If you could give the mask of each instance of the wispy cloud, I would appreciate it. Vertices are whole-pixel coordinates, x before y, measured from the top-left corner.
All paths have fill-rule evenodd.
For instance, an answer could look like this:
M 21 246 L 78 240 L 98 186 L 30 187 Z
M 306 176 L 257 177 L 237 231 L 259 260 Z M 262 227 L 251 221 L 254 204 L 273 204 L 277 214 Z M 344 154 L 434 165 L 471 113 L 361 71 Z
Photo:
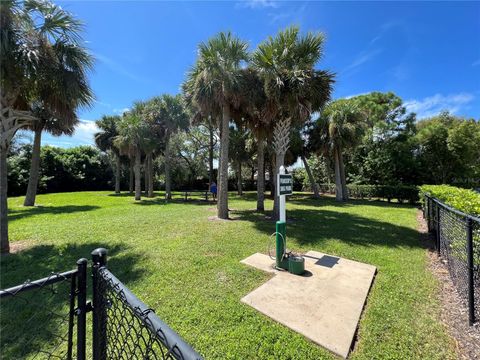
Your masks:
M 373 49 L 371 50 L 366 50 L 359 53 L 350 64 L 345 67 L 342 71 L 342 72 L 346 73 L 350 73 L 354 72 L 357 68 L 373 59 L 374 58 L 383 50 L 379 49 Z
M 243 0 L 245 1 L 240 1 L 236 3 L 236 7 L 239 8 L 264 9 L 262 8 L 277 8 L 278 6 L 278 2 L 271 0 Z
M 121 75 L 129 78 L 135 81 L 146 83 L 144 82 L 148 82 L 148 80 L 137 75 L 133 73 L 128 70 L 123 66 L 112 59 L 108 57 L 98 53 L 93 53 L 94 57 L 103 63 L 113 71 Z
M 270 23 L 271 25 L 285 20 L 291 23 L 301 23 L 306 9 L 308 5 L 307 1 L 300 4 L 300 6 L 296 6 L 292 8 L 284 10 L 285 11 L 279 12 L 278 10 L 274 11 L 268 13 L 268 17 L 270 18 Z
M 414 99 L 406 101 L 404 105 L 409 112 L 415 112 L 419 118 L 430 117 L 438 114 L 445 109 L 454 114 L 465 108 L 468 104 L 474 100 L 474 95 L 469 93 L 459 93 L 447 95 L 438 94 L 418 100 Z
M 479 66 L 480 64 L 480 59 L 477 60 L 472 63 L 472 67 L 473 66 L 476 67 L 474 66 Z
M 111 111 L 113 111 L 113 113 L 120 115 L 124 114 L 124 113 L 129 111 L 131 109 L 127 107 L 123 108 L 115 108 Z

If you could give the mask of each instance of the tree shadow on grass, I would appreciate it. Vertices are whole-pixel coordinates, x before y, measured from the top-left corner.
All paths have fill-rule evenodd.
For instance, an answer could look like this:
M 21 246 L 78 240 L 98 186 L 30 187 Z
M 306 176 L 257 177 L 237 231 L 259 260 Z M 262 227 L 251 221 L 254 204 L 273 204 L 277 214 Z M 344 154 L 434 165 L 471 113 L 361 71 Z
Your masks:
M 1 300 L 0 327 L 2 334 L 9 334 L 4 336 L 0 345 L 0 351 L 5 359 L 13 359 L 28 358 L 36 355 L 40 358 L 47 358 L 51 355 L 58 355 L 62 358 L 66 358 L 68 325 L 69 299 L 71 280 L 66 280 L 48 286 L 19 293 L 13 297 L 6 298 Z M 1 287 L 6 288 L 24 283 L 25 281 L 43 278 L 55 273 L 68 271 L 76 268 L 76 262 L 80 257 L 90 259 L 91 251 L 103 245 L 99 243 L 90 243 L 79 245 L 74 244 L 66 246 L 40 245 L 22 251 L 18 253 L 1 256 Z M 139 256 L 133 253 L 125 246 L 115 245 L 108 248 L 108 268 L 123 282 L 127 283 L 138 279 L 144 272 L 133 266 L 137 263 Z M 90 260 L 87 272 L 88 300 L 92 297 L 91 269 Z M 91 316 L 89 312 L 88 325 Z
M 376 199 L 350 199 L 345 202 L 336 202 L 335 197 L 329 196 L 322 196 L 319 198 L 314 198 L 313 195 L 295 194 L 288 197 L 287 204 L 290 203 L 298 205 L 305 205 L 315 207 L 333 206 L 338 207 L 348 207 L 360 205 L 363 206 L 379 206 L 389 208 L 411 208 L 413 205 L 405 203 L 394 203 L 380 200 Z
M 288 211 L 287 230 L 287 236 L 293 237 L 299 245 L 320 245 L 327 239 L 337 239 L 342 242 L 352 245 L 365 247 L 374 246 L 397 247 L 423 247 L 418 240 L 418 232 L 414 229 L 343 212 L 323 209 L 293 209 Z M 266 234 L 270 234 L 275 231 L 275 222 L 265 214 L 254 211 L 234 211 L 235 219 L 252 222 L 256 228 Z
M 38 215 L 49 214 L 65 214 L 79 212 L 83 212 L 95 210 L 100 208 L 99 206 L 87 205 L 67 205 L 65 206 L 44 206 L 26 207 L 22 209 L 10 209 L 8 215 L 8 220 L 12 221 L 20 219 L 27 217 Z

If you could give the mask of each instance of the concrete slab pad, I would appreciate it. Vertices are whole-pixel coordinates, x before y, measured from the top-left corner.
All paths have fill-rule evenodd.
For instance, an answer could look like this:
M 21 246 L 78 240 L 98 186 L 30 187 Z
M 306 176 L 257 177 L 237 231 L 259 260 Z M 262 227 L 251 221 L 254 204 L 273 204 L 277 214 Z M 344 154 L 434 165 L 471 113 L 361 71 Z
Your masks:
M 376 271 L 374 266 L 313 251 L 304 254 L 306 274 L 302 276 L 293 275 L 287 272 L 274 269 L 274 261 L 267 255 L 257 253 L 241 261 L 243 263 L 265 271 L 275 273 L 274 277 L 241 299 L 245 303 L 271 318 L 300 333 L 312 341 L 339 355 L 345 359 L 348 355 L 364 304 Z

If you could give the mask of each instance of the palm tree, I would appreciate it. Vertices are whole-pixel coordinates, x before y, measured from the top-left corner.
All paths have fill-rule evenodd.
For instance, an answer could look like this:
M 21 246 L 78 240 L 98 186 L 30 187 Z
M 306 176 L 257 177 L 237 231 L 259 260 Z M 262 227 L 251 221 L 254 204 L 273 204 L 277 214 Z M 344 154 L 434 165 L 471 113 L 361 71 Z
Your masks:
M 189 118 L 181 95 L 171 96 L 173 95 L 166 94 L 152 99 L 148 102 L 149 113 L 152 119 L 159 128 L 158 130 L 162 129 L 161 134 L 157 130 L 157 134 L 163 137 L 157 141 L 164 143 L 165 188 L 165 195 L 166 199 L 171 199 L 171 148 L 170 141 L 172 136 L 178 131 L 187 129 L 189 122 Z
M 265 150 L 271 129 L 271 123 L 269 117 L 265 115 L 269 111 L 267 99 L 264 89 L 262 80 L 258 71 L 251 67 L 242 71 L 241 82 L 241 103 L 240 107 L 245 124 L 250 130 L 255 137 L 257 148 L 257 203 L 256 207 L 257 211 L 264 211 L 265 171 Z
M 231 161 L 233 165 L 236 175 L 237 179 L 237 194 L 241 196 L 243 195 L 242 164 L 246 162 L 251 156 L 247 148 L 247 140 L 249 136 L 249 132 L 244 129 L 240 124 L 236 126 L 230 126 L 229 152 L 231 156 Z
M 118 125 L 118 131 L 119 135 L 115 137 L 113 143 L 119 150 L 121 154 L 126 155 L 134 159 L 135 195 L 135 200 L 141 200 L 141 169 L 142 147 L 144 140 L 148 135 L 150 130 L 147 125 L 139 115 L 138 112 L 138 103 L 137 105 L 137 109 L 124 114 Z
M 221 32 L 206 42 L 199 45 L 199 53 L 196 63 L 187 76 L 187 80 L 183 86 L 185 95 L 205 116 L 221 113 L 220 129 L 220 156 L 219 167 L 217 216 L 222 219 L 228 219 L 228 172 L 229 124 L 231 120 L 232 107 L 236 107 L 238 103 L 239 76 L 242 65 L 248 58 L 247 43 L 228 33 Z
M 364 133 L 366 122 L 365 114 L 359 108 L 354 101 L 343 99 L 330 103 L 324 110 L 312 129 L 310 134 L 312 143 L 316 145 L 317 148 L 324 153 L 334 154 L 335 166 L 336 201 L 344 201 L 348 200 L 348 193 L 346 183 L 345 169 L 343 159 L 343 151 L 347 149 L 355 147 L 360 141 Z
M 12 138 L 19 129 L 32 126 L 41 119 L 35 114 L 34 109 L 39 107 L 44 108 L 51 118 L 73 121 L 75 117 L 75 109 L 79 106 L 88 105 L 93 98 L 86 77 L 86 72 L 92 64 L 92 58 L 83 49 L 80 34 L 82 27 L 81 23 L 69 13 L 48 1 L 28 0 L 21 2 L 13 0 L 0 1 L 0 51 L 2 59 L 0 63 L 0 80 L 1 84 L 0 107 L 0 252 L 9 252 L 7 205 L 7 170 L 6 166 L 7 154 Z
M 106 152 L 111 151 L 115 158 L 115 193 L 120 194 L 121 161 L 121 157 L 119 149 L 114 145 L 114 139 L 119 135 L 118 130 L 118 125 L 121 120 L 121 117 L 117 115 L 113 116 L 104 116 L 96 122 L 101 131 L 95 134 L 94 138 L 96 144 L 99 149 Z
M 273 145 L 275 152 L 275 179 L 284 161 L 289 145 L 290 128 L 293 123 L 303 123 L 308 120 L 312 112 L 319 111 L 330 98 L 333 81 L 333 75 L 326 71 L 315 70 L 315 66 L 323 54 L 324 37 L 322 33 L 310 33 L 300 36 L 298 27 L 291 27 L 278 33 L 276 37 L 271 37 L 259 45 L 253 56 L 253 67 L 258 70 L 263 80 L 268 102 L 268 116 L 274 124 L 273 133 Z M 278 196 L 275 196 L 274 214 L 278 219 Z

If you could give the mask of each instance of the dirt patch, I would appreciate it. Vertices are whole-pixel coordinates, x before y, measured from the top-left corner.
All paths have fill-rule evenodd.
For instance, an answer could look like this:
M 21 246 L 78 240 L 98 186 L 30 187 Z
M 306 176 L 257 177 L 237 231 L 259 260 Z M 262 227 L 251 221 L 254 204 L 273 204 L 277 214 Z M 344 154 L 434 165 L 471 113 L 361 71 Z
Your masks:
M 33 246 L 31 242 L 24 240 L 26 241 L 18 241 L 11 243 L 10 244 L 10 254 L 13 254 L 18 253 Z
M 422 243 L 427 247 L 428 262 L 428 266 L 432 273 L 438 279 L 440 286 L 438 295 L 442 306 L 440 318 L 455 341 L 458 356 L 462 359 L 480 359 L 480 325 L 478 322 L 473 326 L 468 326 L 468 308 L 457 292 L 451 279 L 445 263 L 437 254 L 436 250 L 434 249 L 433 242 L 428 233 L 427 226 L 421 211 L 417 212 L 418 229 L 421 234 Z

